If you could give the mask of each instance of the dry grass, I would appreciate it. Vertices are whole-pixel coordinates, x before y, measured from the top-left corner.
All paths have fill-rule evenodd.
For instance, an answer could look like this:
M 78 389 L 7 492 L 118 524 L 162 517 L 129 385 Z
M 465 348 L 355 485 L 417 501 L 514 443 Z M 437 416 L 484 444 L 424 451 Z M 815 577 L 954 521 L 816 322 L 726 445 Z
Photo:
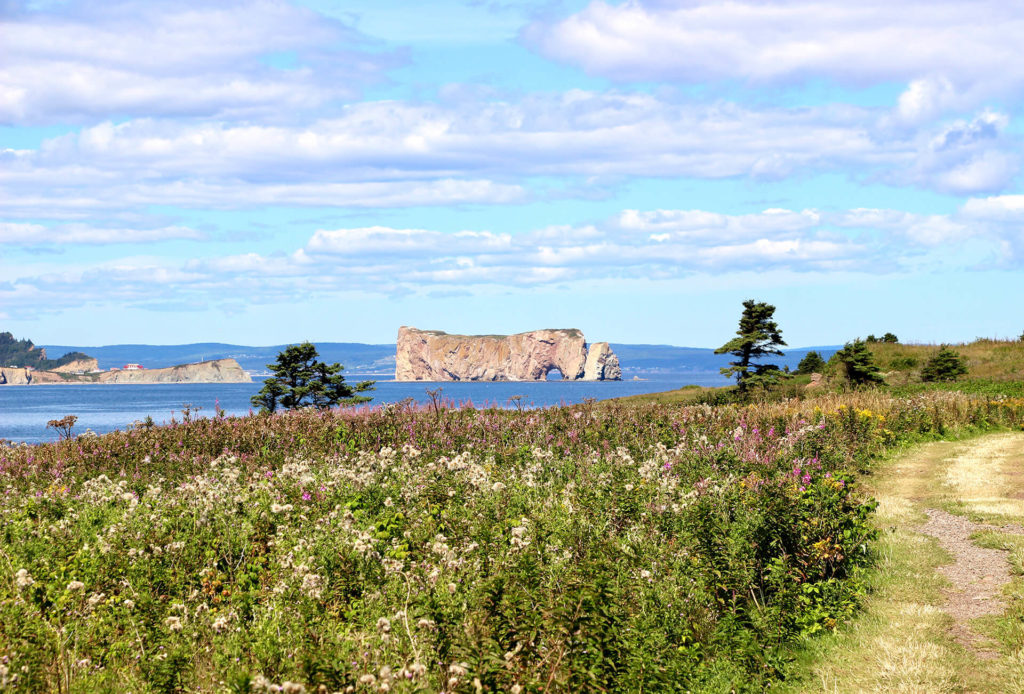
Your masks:
M 967 378 L 997 381 L 1018 380 L 1024 379 L 1024 341 L 980 339 L 970 343 L 947 345 L 966 359 L 969 371 Z M 912 380 L 919 379 L 920 370 L 929 359 L 937 354 L 940 348 L 939 344 L 907 344 L 871 343 L 869 348 L 883 372 L 904 372 Z

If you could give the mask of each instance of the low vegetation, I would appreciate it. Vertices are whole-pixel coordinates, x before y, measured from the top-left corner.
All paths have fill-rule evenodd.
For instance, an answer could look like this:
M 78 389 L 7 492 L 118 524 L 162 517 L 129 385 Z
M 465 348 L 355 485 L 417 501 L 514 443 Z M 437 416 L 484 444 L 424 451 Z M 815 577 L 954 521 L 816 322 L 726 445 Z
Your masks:
M 778 679 L 797 639 L 832 629 L 854 613 L 863 595 L 865 569 L 872 556 L 871 502 L 860 493 L 854 476 L 876 456 L 907 441 L 1024 424 L 1024 400 L 936 392 L 897 399 L 877 391 L 744 406 L 585 405 L 536 411 L 417 408 L 408 405 L 204 419 L 0 450 L 0 685 L 14 691 L 585 691 L 762 691 Z

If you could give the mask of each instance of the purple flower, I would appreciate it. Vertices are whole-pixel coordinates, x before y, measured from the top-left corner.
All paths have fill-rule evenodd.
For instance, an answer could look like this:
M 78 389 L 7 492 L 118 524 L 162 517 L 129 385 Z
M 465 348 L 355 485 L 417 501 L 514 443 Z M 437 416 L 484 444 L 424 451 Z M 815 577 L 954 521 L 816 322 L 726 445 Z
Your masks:
M 301 498 L 305 501 L 309 501 L 312 497 L 310 492 L 306 491 L 304 491 Z

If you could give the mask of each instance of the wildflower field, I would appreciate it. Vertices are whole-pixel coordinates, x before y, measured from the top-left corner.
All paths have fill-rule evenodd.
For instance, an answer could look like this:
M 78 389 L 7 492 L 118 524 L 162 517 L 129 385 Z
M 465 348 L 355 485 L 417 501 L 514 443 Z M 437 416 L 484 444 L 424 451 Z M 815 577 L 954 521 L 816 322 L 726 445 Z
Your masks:
M 745 406 L 585 405 L 529 411 L 398 407 L 195 420 L 33 446 L 0 446 L 0 690 L 71 692 L 329 692 L 762 691 L 783 675 L 788 652 L 800 637 L 834 627 L 856 611 L 871 553 L 871 501 L 858 494 L 856 481 L 878 455 L 905 442 L 1024 424 L 1024 401 L 939 391 L 898 398 L 876 392 Z

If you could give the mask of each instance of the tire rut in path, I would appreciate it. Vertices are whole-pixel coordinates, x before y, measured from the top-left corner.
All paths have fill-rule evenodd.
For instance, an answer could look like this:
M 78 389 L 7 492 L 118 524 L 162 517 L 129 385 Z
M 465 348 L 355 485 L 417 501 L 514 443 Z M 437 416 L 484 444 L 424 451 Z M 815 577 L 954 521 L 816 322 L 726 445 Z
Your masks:
M 973 522 L 965 518 L 935 509 L 925 509 L 929 520 L 918 530 L 937 539 L 941 547 L 954 557 L 953 563 L 940 567 L 939 571 L 950 580 L 953 586 L 945 591 L 946 602 L 942 609 L 955 621 L 951 630 L 956 641 L 976 654 L 979 658 L 990 659 L 998 657 L 998 652 L 984 646 L 985 641 L 969 625 L 969 621 L 983 616 L 1002 613 L 1006 607 L 1000 595 L 1003 587 L 1011 581 L 1006 551 L 979 547 L 971 541 L 970 535 L 981 530 L 1002 528 L 995 526 Z

